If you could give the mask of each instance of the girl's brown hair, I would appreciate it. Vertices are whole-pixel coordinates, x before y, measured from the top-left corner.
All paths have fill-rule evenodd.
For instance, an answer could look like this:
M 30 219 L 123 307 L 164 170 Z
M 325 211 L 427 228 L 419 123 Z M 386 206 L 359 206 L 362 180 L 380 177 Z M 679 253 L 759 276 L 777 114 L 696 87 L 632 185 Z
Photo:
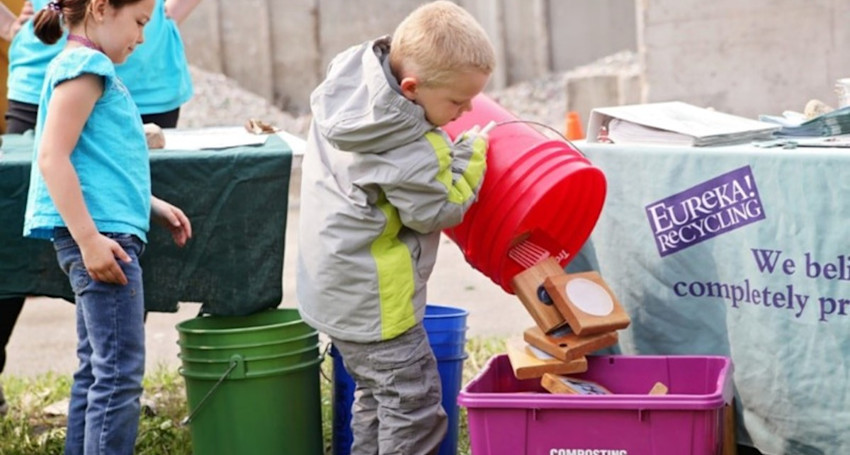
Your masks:
M 33 23 L 35 35 L 43 42 L 47 44 L 54 44 L 61 38 L 64 32 L 62 28 L 63 22 L 68 28 L 82 23 L 87 17 L 91 0 L 53 0 L 42 9 L 36 13 L 33 19 Z M 107 0 L 110 6 L 116 9 L 120 9 L 127 5 L 139 2 L 140 0 Z

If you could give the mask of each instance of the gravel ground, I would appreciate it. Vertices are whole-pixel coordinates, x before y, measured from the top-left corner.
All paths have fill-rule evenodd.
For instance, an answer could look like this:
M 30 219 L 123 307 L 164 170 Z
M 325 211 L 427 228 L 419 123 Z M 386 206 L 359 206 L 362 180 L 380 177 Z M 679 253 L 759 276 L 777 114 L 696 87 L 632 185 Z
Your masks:
M 637 55 L 633 52 L 624 51 L 600 59 L 590 64 L 576 68 L 567 72 L 549 74 L 540 78 L 519 83 L 503 89 L 487 93 L 491 98 L 520 119 L 540 122 L 560 132 L 564 132 L 568 101 L 566 88 L 568 79 L 602 75 L 632 74 L 637 71 L 638 63 Z M 554 135 L 549 130 L 539 129 L 543 133 L 550 137 Z
M 191 100 L 182 106 L 178 128 L 193 128 L 241 125 L 251 118 L 258 118 L 296 136 L 305 137 L 309 127 L 309 115 L 295 116 L 276 107 L 264 98 L 241 87 L 236 81 L 221 74 L 208 72 L 195 67 L 190 67 L 195 92 Z
M 297 116 L 278 109 L 265 99 L 244 89 L 235 81 L 217 73 L 211 73 L 192 67 L 191 72 L 195 88 L 195 95 L 181 110 L 179 128 L 191 128 L 240 125 L 250 118 L 259 118 L 297 136 L 305 137 L 309 126 L 309 114 Z M 566 111 L 566 78 L 596 74 L 612 74 L 633 69 L 638 62 L 633 52 L 621 52 L 567 72 L 550 74 L 537 79 L 521 83 L 499 90 L 487 91 L 487 95 L 520 119 L 541 122 L 559 131 L 563 130 Z
M 305 137 L 309 126 L 310 114 L 297 116 L 279 109 L 264 98 L 241 87 L 236 81 L 221 74 L 207 72 L 192 66 L 191 70 L 195 91 L 193 98 L 182 107 L 178 128 L 192 128 L 240 125 L 250 118 L 259 118 L 297 136 Z M 562 128 L 565 108 L 565 82 L 566 73 L 555 74 L 497 91 L 490 91 L 486 94 L 520 118 L 541 122 L 556 128 Z

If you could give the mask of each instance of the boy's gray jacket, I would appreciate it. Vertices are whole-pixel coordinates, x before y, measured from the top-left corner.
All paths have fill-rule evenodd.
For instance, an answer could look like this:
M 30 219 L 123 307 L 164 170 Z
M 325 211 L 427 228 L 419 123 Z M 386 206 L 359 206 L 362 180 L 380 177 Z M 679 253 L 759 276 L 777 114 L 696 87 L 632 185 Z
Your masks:
M 422 108 L 403 97 L 388 64 L 389 38 L 385 37 L 351 48 L 334 58 L 325 80 L 311 95 L 312 122 L 302 165 L 297 271 L 297 294 L 300 313 L 307 323 L 333 337 L 362 343 L 395 338 L 422 320 L 426 302 L 426 283 L 435 262 L 441 230 L 459 224 L 475 198 L 484 178 L 486 142 L 473 136 L 453 145 L 446 133 L 427 122 Z

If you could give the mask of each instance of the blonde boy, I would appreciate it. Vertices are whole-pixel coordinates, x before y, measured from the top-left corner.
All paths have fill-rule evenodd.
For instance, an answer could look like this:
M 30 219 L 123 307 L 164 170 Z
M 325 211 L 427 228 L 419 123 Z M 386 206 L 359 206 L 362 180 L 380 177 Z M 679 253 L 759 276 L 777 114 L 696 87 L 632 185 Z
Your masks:
M 454 143 L 440 128 L 470 109 L 471 100 L 484 89 L 495 64 L 493 47 L 481 27 L 465 10 L 446 0 L 421 5 L 398 26 L 392 38 L 384 37 L 347 49 L 334 59 L 322 84 L 310 95 L 313 118 L 302 168 L 297 293 L 301 315 L 310 325 L 329 335 L 357 386 L 352 418 L 353 454 L 426 454 L 436 452 L 446 430 L 446 415 L 441 406 L 440 375 L 422 323 L 426 302 L 426 283 L 435 261 L 441 230 L 458 224 L 474 200 L 484 178 L 487 137 L 473 129 Z

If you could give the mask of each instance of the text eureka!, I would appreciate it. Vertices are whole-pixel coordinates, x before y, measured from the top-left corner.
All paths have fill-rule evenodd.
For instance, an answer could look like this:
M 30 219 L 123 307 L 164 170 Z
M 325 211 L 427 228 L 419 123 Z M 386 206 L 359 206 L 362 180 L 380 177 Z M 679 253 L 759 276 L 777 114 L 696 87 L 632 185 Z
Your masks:
M 765 218 L 764 212 L 750 167 L 745 166 L 714 178 L 681 192 L 647 205 L 645 209 L 660 256 L 665 256 L 721 234 Z

